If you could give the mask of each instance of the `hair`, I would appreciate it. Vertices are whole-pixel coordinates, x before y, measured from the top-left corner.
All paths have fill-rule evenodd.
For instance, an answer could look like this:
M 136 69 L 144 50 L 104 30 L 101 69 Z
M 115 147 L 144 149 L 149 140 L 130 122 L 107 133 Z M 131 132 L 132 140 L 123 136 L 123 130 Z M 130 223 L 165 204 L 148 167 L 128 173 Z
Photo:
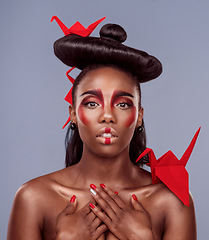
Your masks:
M 160 61 L 156 58 L 143 51 L 129 47 L 121 43 L 126 40 L 127 35 L 125 30 L 120 26 L 116 24 L 106 24 L 100 29 L 100 38 L 94 37 L 82 37 L 78 35 L 74 34 L 67 35 L 55 41 L 54 46 L 54 53 L 62 62 L 68 66 L 74 67 L 75 66 L 79 69 L 83 70 L 90 65 L 99 64 L 109 65 L 110 64 L 118 66 L 127 71 L 132 73 L 137 76 L 137 78 L 140 83 L 149 81 L 156 78 L 161 74 L 162 70 L 162 65 Z
M 68 167 L 73 165 L 79 162 L 82 156 L 83 148 L 83 143 L 80 137 L 78 129 L 72 130 L 71 129 L 69 125 L 66 135 L 65 140 L 66 155 L 65 162 L 65 166 Z M 129 154 L 130 160 L 136 165 L 141 166 L 149 162 L 148 156 L 147 155 L 141 159 L 137 163 L 135 162 L 138 156 L 145 150 L 146 146 L 146 136 L 144 122 L 142 119 L 142 125 L 144 129 L 144 131 L 143 132 L 139 132 L 135 130 L 132 138 L 130 143 Z M 99 64 L 101 65 L 91 65 L 87 67 L 79 74 L 75 80 L 73 87 L 72 94 L 72 99 L 73 105 L 75 108 L 75 104 L 77 88 L 82 80 L 86 75 L 88 73 L 99 68 L 107 67 L 111 67 L 120 71 L 122 71 L 128 75 L 130 77 L 131 77 L 136 85 L 139 96 L 139 102 L 138 106 L 140 110 L 141 106 L 141 90 L 139 82 L 136 77 L 134 75 L 118 66 L 110 65 L 103 65 Z

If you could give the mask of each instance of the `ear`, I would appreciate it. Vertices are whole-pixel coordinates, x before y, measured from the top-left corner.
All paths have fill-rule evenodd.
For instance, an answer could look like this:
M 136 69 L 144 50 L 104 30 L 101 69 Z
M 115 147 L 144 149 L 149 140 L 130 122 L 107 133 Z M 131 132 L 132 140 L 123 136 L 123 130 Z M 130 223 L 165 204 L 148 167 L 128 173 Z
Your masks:
M 76 113 L 75 108 L 71 105 L 69 105 L 69 115 L 72 122 L 77 123 Z
M 143 107 L 142 107 L 139 109 L 137 123 L 136 128 L 142 125 L 142 123 L 144 111 Z

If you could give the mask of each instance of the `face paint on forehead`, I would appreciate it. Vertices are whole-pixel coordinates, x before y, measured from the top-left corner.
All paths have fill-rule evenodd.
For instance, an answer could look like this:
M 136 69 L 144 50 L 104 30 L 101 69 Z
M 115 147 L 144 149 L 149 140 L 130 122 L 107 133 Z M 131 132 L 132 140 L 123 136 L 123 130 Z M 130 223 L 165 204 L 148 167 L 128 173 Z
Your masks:
M 111 104 L 110 102 L 111 106 L 112 109 L 117 98 L 125 96 L 128 96 L 133 98 L 135 97 L 131 94 L 127 92 L 119 90 L 115 90 L 113 93 L 111 100 Z
M 80 95 L 80 97 L 86 95 L 88 95 L 90 97 L 96 97 L 101 103 L 103 107 L 104 104 L 104 99 L 103 94 L 101 90 L 102 89 L 94 89 L 92 90 L 86 91 Z

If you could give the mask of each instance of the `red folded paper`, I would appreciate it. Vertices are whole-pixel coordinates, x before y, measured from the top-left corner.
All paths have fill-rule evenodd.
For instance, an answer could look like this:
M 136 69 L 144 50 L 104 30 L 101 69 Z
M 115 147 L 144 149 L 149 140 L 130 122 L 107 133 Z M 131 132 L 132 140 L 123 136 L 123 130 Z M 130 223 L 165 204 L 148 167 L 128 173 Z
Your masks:
M 91 24 L 86 28 L 79 22 L 78 21 L 73 25 L 69 28 L 66 27 L 57 16 L 53 16 L 51 19 L 51 23 L 55 19 L 65 35 L 74 34 L 76 34 L 83 37 L 88 37 L 90 35 L 100 22 L 101 22 L 107 17 L 104 17 Z
M 199 133 L 201 128 L 199 128 L 185 152 L 180 160 L 174 155 L 172 151 L 169 151 L 162 156 L 157 160 L 154 153 L 152 149 L 148 148 L 147 147 L 141 155 L 137 158 L 136 162 L 138 162 L 141 158 L 147 154 L 148 154 L 149 158 L 149 165 L 151 169 L 152 180 L 153 184 L 157 183 L 162 182 L 181 200 L 185 205 L 189 206 L 189 178 L 188 173 L 185 168 L 186 165 L 191 154 L 197 139 Z

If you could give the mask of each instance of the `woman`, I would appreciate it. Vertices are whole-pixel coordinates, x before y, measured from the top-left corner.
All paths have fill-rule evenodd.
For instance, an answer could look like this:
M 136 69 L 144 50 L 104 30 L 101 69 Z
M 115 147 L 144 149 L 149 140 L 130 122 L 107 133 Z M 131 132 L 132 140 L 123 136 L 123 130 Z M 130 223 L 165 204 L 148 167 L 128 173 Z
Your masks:
M 144 52 L 130 48 L 122 44 L 126 37 L 126 32 L 118 25 L 106 23 L 100 31 L 100 38 L 88 37 L 90 33 L 102 19 L 85 29 L 77 23 L 68 29 L 62 24 L 58 18 L 54 17 L 61 27 L 66 36 L 56 41 L 54 47 L 56 56 L 69 66 L 83 70 L 76 79 L 72 89 L 65 98 L 70 103 L 69 110 L 70 117 L 66 124 L 70 122 L 66 138 L 66 168 L 62 170 L 34 179 L 22 186 L 16 194 L 10 218 L 8 232 L 8 239 L 22 240 L 27 239 L 33 240 L 48 239 L 64 240 L 87 239 L 111 240 L 115 239 L 148 240 L 159 239 L 192 240 L 196 239 L 196 229 L 194 207 L 191 196 L 189 196 L 189 206 L 184 205 L 178 196 L 173 193 L 163 182 L 152 184 L 152 175 L 141 167 L 151 159 L 151 155 L 140 158 L 136 164 L 136 159 L 146 148 L 146 139 L 143 121 L 143 109 L 141 105 L 141 98 L 140 83 L 151 80 L 159 76 L 162 71 L 161 63 L 154 57 Z

